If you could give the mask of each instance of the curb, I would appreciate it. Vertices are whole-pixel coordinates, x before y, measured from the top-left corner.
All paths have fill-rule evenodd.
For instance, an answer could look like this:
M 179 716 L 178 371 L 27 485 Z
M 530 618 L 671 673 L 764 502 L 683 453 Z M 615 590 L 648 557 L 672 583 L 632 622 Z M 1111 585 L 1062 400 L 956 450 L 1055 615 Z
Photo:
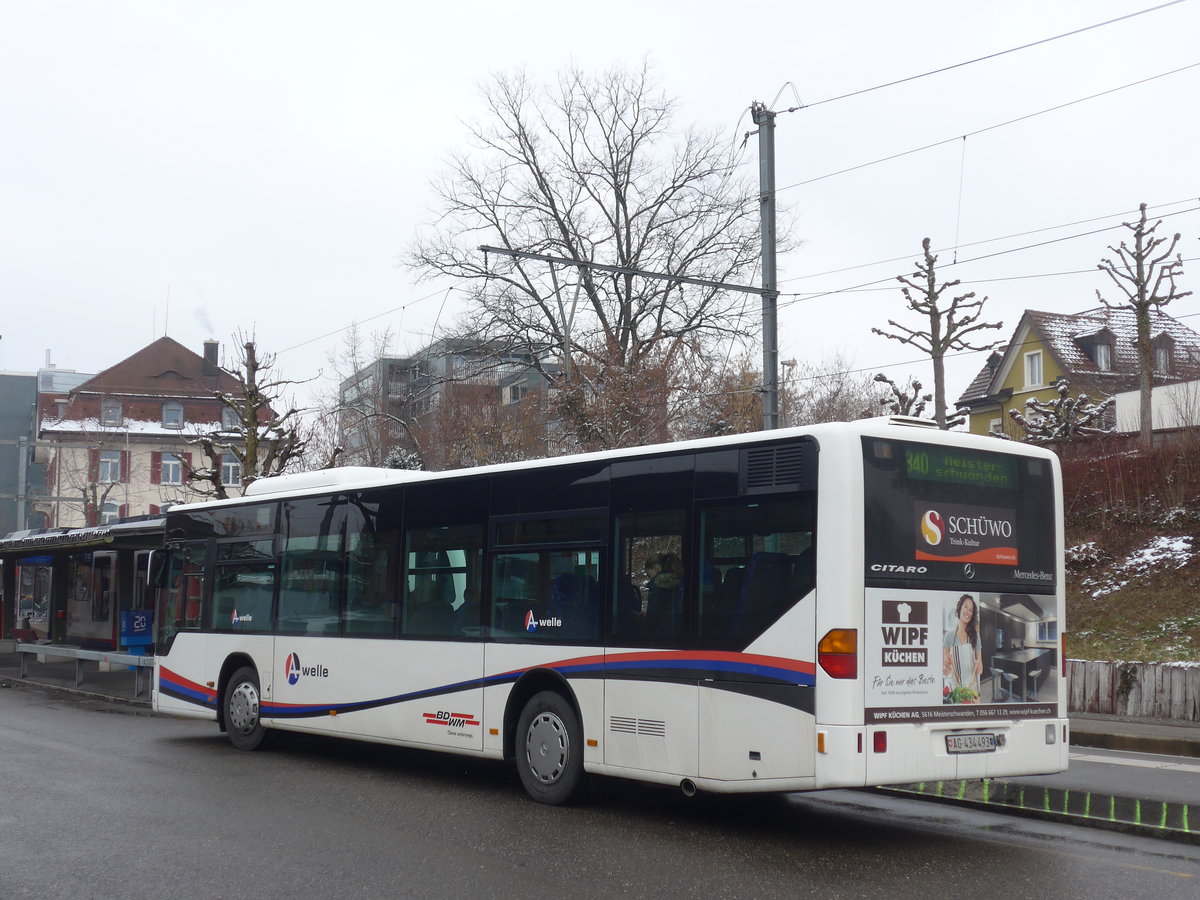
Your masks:
M 1090 732 L 1071 730 L 1070 745 L 1075 746 L 1103 749 L 1139 752 L 1178 756 L 1200 757 L 1200 738 L 1174 738 L 1114 733 Z
M 0 688 L 32 687 L 45 689 L 69 694 L 89 699 L 109 701 L 151 710 L 151 701 L 134 698 L 128 698 L 100 692 L 86 690 L 70 686 L 5 676 L 0 676 Z
M 1200 805 L 1153 801 L 1088 791 L 1068 790 L 986 779 L 933 782 L 870 789 L 878 792 L 895 794 L 993 812 L 1013 812 L 1026 817 L 1061 823 L 1065 822 L 1091 828 L 1096 828 L 1196 845 L 1200 845 Z

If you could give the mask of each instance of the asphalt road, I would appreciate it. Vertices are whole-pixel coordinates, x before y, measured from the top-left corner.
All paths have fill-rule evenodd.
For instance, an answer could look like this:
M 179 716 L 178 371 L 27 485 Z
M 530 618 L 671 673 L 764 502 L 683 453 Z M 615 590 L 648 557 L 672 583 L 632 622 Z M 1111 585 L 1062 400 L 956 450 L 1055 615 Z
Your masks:
M 528 801 L 510 770 L 497 764 L 332 740 L 289 736 L 268 753 L 235 752 L 211 724 L 160 717 L 134 707 L 28 688 L 0 690 L 0 897 L 531 897 L 987 897 L 1192 898 L 1200 895 L 1200 848 L 863 792 L 834 792 L 776 797 L 686 799 L 673 790 L 611 784 L 585 805 L 557 810 Z

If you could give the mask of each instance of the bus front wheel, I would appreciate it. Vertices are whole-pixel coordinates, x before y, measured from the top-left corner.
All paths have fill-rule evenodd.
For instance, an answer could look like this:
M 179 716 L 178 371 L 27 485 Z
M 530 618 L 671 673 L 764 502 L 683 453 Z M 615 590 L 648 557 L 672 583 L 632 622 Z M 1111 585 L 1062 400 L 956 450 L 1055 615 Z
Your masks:
M 227 683 L 224 693 L 223 719 L 229 739 L 236 748 L 243 750 L 255 750 L 263 746 L 266 730 L 261 723 L 261 714 L 259 681 L 256 671 L 249 667 L 242 667 L 235 671 Z
M 526 704 L 518 721 L 516 755 L 517 769 L 524 788 L 533 799 L 552 805 L 567 804 L 579 794 L 583 778 L 582 733 L 578 718 L 571 704 L 559 692 L 543 691 L 534 695 Z

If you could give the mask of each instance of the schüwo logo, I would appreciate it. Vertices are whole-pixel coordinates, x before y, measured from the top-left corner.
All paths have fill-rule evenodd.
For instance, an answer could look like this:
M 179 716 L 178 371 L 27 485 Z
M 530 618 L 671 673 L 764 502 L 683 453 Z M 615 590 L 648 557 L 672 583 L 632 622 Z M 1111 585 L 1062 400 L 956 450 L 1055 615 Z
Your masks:
M 927 510 L 922 517 L 920 526 L 922 537 L 929 546 L 936 546 L 941 543 L 945 533 L 945 525 L 942 517 L 936 510 Z
M 289 685 L 297 684 L 301 676 L 309 677 L 328 678 L 329 674 L 328 668 L 319 664 L 307 666 L 302 665 L 297 653 L 293 652 L 287 656 L 285 663 L 285 676 Z

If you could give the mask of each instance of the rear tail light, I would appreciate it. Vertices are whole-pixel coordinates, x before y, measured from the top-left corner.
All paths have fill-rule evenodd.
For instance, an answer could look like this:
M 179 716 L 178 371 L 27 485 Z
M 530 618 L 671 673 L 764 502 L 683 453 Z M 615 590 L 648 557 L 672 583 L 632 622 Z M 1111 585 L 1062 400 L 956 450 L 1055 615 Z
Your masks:
M 1066 643 L 1065 633 L 1061 633 L 1060 638 L 1061 677 L 1065 679 L 1067 675 L 1067 666 Z
M 818 664 L 830 677 L 838 679 L 857 679 L 857 629 L 832 629 L 818 642 Z
M 873 751 L 876 753 L 887 753 L 887 731 L 875 731 L 873 734 Z

